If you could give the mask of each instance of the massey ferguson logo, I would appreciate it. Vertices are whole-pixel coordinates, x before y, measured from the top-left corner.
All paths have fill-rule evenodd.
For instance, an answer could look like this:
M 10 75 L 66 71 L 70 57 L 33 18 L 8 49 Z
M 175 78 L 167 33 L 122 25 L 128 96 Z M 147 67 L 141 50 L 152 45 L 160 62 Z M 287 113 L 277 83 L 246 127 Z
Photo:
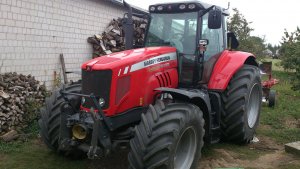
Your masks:
M 160 55 L 157 56 L 140 62 L 133 64 L 130 69 L 130 72 L 132 72 L 149 67 L 150 66 L 151 66 L 165 62 L 171 61 L 175 60 L 173 61 L 177 60 L 177 56 L 176 52 L 171 52 L 173 53 L 168 53 Z
M 158 58 L 147 60 L 145 61 L 144 64 L 145 67 L 151 65 L 162 62 L 169 61 L 171 59 L 170 56 L 165 56 L 163 57 Z

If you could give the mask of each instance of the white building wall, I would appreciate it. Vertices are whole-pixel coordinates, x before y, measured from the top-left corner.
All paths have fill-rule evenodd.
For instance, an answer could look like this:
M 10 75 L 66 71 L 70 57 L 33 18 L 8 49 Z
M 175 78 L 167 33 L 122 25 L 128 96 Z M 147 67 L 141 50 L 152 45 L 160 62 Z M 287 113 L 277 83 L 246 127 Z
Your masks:
M 0 0 L 0 73 L 11 72 L 16 72 L 24 74 L 32 74 L 38 80 L 45 82 L 46 86 L 51 89 L 56 81 L 54 77 L 55 71 L 61 78 L 61 66 L 58 54 L 63 53 L 65 60 L 67 71 L 75 70 L 79 70 L 82 63 L 92 57 L 92 49 L 91 45 L 87 43 L 87 38 L 97 33 L 101 33 L 105 28 L 112 18 L 121 17 L 124 12 L 123 8 L 105 0 Z M 68 74 L 68 78 L 75 80 L 81 76 Z

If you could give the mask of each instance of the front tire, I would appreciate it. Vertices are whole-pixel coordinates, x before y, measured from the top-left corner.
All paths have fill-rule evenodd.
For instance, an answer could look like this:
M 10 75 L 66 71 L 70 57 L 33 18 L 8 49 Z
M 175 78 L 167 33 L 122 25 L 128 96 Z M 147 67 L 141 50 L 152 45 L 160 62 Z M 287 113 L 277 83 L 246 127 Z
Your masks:
M 128 156 L 130 168 L 135 169 L 152 169 L 156 168 L 165 169 L 195 169 L 199 161 L 203 144 L 204 128 L 203 112 L 196 106 L 188 103 L 173 103 L 165 106 L 163 102 L 159 100 L 154 106 L 150 105 L 149 109 L 146 114 L 142 114 L 142 120 L 135 130 L 135 137 L 130 141 L 131 151 Z
M 50 97 L 46 98 L 46 102 L 44 107 L 41 108 L 41 117 L 38 122 L 39 124 L 40 130 L 40 134 L 43 141 L 49 148 L 59 153 L 67 156 L 73 158 L 82 158 L 84 154 L 81 150 L 74 149 L 67 151 L 63 151 L 59 149 L 60 141 L 61 114 L 62 108 L 65 104 L 63 103 L 66 103 L 59 91 L 59 89 L 55 91 L 54 91 L 52 95 Z M 80 82 L 76 82 L 76 83 L 69 84 L 65 86 L 65 92 L 80 93 L 81 91 L 81 86 Z M 73 96 L 67 96 L 70 101 L 70 102 L 74 107 L 79 108 L 80 104 L 80 98 L 79 96 L 75 96 L 71 95 Z
M 259 71 L 257 67 L 249 65 L 244 65 L 232 78 L 227 88 L 222 95 L 223 105 L 223 111 L 221 121 L 221 127 L 223 136 L 223 140 L 236 143 L 249 143 L 253 138 L 257 127 L 259 122 L 259 118 L 262 98 L 262 89 Z

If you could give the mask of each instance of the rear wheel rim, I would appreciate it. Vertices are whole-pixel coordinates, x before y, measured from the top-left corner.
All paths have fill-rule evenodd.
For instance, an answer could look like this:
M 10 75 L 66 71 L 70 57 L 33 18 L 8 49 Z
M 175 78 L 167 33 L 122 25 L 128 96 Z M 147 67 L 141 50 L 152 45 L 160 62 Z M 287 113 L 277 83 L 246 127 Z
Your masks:
M 177 169 L 184 169 L 191 168 L 192 164 L 194 160 L 197 147 L 197 141 L 196 132 L 194 128 L 192 127 L 187 127 L 181 135 L 177 144 L 176 147 L 174 159 L 174 168 Z
M 248 126 L 251 128 L 253 128 L 255 125 L 258 117 L 260 105 L 260 90 L 259 83 L 258 85 L 257 83 L 253 85 L 251 89 L 248 103 L 248 107 L 247 116 Z

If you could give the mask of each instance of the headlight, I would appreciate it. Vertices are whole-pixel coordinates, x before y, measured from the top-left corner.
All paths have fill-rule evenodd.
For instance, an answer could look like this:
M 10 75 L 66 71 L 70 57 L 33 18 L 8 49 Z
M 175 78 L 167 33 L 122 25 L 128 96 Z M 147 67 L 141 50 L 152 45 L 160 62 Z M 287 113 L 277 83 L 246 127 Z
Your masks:
M 181 4 L 180 6 L 179 4 L 179 9 L 183 10 L 184 8 L 185 10 L 186 6 L 185 4 Z
M 150 11 L 155 11 L 155 6 L 151 6 L 150 9 Z
M 193 9 L 197 6 L 194 4 L 189 4 L 188 7 L 189 9 Z
M 99 104 L 102 108 L 105 104 L 105 102 L 104 98 L 99 98 Z
M 163 6 L 159 6 L 158 5 L 157 10 L 162 11 L 163 10 Z

